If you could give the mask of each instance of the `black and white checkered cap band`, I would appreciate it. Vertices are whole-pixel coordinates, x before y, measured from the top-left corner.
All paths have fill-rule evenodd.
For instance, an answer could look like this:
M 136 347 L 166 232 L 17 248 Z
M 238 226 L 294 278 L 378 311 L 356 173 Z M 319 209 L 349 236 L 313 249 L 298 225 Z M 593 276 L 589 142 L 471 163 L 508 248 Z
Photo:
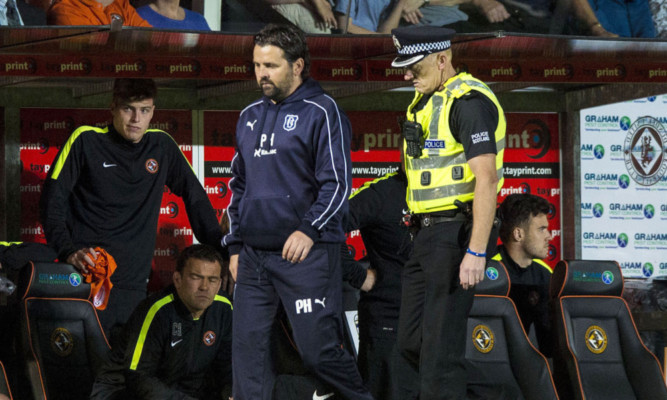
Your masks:
M 446 50 L 451 47 L 451 43 L 450 39 L 445 41 L 413 44 L 405 46 L 397 50 L 399 55 L 412 55 L 417 54 L 437 52 Z

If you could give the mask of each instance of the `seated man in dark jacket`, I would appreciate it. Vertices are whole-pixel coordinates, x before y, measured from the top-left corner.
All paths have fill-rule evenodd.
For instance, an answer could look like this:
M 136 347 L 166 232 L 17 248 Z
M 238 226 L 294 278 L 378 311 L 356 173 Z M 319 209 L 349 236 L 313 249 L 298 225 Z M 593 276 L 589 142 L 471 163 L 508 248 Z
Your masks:
M 228 397 L 231 384 L 231 344 L 232 304 L 226 297 L 219 294 L 223 261 L 219 253 L 212 247 L 200 244 L 189 247 L 181 253 L 173 277 L 173 285 L 142 302 L 136 309 L 125 327 L 120 345 L 112 350 L 110 361 L 96 379 L 91 399 L 219 399 Z
M 505 199 L 500 207 L 501 226 L 499 234 L 503 243 L 494 259 L 503 262 L 507 269 L 511 284 L 510 297 L 515 303 L 524 328 L 528 333 L 533 325 L 534 327 L 539 349 L 547 357 L 551 356 L 553 339 L 548 312 L 548 294 L 552 268 L 542 260 L 548 256 L 551 235 L 548 219 L 550 208 L 549 202 L 539 196 L 528 194 L 512 194 Z

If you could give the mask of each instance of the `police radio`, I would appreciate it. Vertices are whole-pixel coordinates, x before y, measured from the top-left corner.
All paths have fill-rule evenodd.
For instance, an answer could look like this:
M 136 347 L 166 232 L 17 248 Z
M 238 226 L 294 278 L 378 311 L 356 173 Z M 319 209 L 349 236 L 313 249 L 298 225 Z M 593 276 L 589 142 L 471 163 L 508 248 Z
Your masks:
M 420 123 L 413 121 L 407 120 L 403 122 L 402 132 L 407 144 L 407 155 L 413 158 L 420 158 L 424 144 L 424 140 L 422 127 Z

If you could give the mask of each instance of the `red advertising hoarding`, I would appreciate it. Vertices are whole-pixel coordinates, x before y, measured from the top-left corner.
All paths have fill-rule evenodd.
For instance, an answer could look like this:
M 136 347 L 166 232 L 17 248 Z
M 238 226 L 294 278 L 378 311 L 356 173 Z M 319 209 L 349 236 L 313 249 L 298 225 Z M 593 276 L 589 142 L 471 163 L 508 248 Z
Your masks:
M 560 257 L 560 199 L 558 114 L 507 113 L 507 130 L 505 160 L 505 184 L 498 198 L 499 202 L 512 193 L 533 193 L 546 198 L 553 207 L 549 217 L 553 237 L 547 262 L 554 266 Z M 109 110 L 39 109 L 21 109 L 21 161 L 22 165 L 21 188 L 22 213 L 21 218 L 21 240 L 44 242 L 44 234 L 40 224 L 38 206 L 42 185 L 49 167 L 60 148 L 75 128 L 81 125 L 103 126 L 110 122 Z M 353 190 L 372 180 L 398 169 L 400 163 L 399 148 L 401 141 L 400 121 L 404 118 L 404 112 L 384 111 L 353 111 L 348 113 L 353 129 L 352 147 L 353 177 Z M 231 175 L 231 163 L 234 153 L 234 137 L 239 111 L 207 111 L 203 113 L 204 145 L 204 187 L 219 219 L 228 206 L 231 196 L 228 186 Z M 179 250 L 192 243 L 192 232 L 182 200 L 165 189 L 158 226 L 151 288 L 156 289 L 169 284 Z M 192 160 L 192 119 L 190 111 L 157 110 L 150 126 L 170 132 L 188 159 Z M 357 260 L 365 255 L 363 244 L 357 232 L 349 234 L 348 243 Z

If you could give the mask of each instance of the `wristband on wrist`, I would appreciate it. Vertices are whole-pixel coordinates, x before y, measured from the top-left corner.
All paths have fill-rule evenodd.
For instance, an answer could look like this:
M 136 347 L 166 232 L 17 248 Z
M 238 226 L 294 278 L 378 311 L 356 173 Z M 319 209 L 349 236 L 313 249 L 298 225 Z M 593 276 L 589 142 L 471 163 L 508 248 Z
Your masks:
M 486 257 L 486 252 L 482 253 L 475 252 L 473 251 L 469 248 L 467 248 L 466 251 L 466 253 L 470 254 L 477 257 Z

